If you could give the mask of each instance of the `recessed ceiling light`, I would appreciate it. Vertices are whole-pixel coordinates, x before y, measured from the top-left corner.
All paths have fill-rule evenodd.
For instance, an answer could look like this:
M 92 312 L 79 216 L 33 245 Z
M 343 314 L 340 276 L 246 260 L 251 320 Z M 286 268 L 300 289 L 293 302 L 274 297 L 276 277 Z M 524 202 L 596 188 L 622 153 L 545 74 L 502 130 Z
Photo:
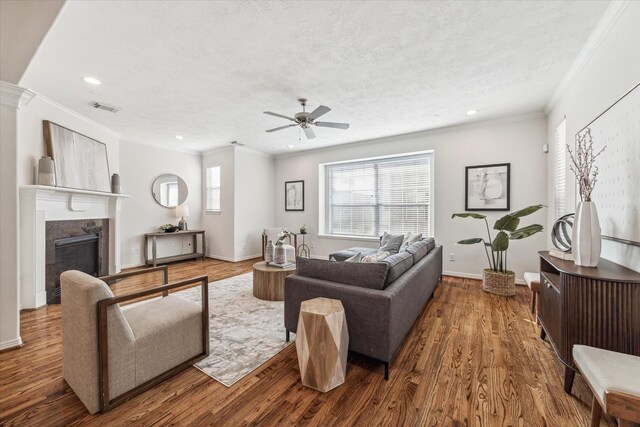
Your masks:
M 183 140 L 183 136 L 181 135 L 176 135 L 175 138 L 179 140 Z
M 476 110 L 470 110 L 465 113 L 470 116 L 473 115 L 477 114 L 478 111 Z
M 85 77 L 84 80 L 87 83 L 94 85 L 100 85 L 101 83 L 101 81 L 96 78 L 92 77 Z
M 291 149 L 296 147 L 293 145 L 288 145 L 287 147 L 290 149 Z

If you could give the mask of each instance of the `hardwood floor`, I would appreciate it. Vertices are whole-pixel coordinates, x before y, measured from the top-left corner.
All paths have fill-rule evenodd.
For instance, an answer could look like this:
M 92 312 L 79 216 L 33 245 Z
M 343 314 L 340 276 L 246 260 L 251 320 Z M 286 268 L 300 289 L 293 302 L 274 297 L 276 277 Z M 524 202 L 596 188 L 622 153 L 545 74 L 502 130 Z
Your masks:
M 562 385 L 563 371 L 548 343 L 539 340 L 539 330 L 529 310 L 530 292 L 520 285 L 514 298 L 499 297 L 481 292 L 479 281 L 445 277 L 406 339 L 391 365 L 390 381 L 383 380 L 383 364 L 359 355 L 349 354 L 346 383 L 323 395 L 301 385 L 295 347 L 289 347 L 229 389 L 195 368 L 190 368 L 106 414 L 90 415 L 62 378 L 61 351 L 60 306 L 50 306 L 21 314 L 24 347 L 0 353 L 0 425 L 204 425 L 319 425 L 536 426 L 589 426 L 591 394 L 580 376 L 576 377 L 573 396 L 565 394 Z M 170 265 L 170 281 L 206 274 L 213 281 L 250 271 L 254 260 L 237 263 L 207 260 Z M 136 278 L 123 281 L 112 286 L 116 295 L 153 285 Z M 612 418 L 604 417 L 603 425 L 616 426 Z

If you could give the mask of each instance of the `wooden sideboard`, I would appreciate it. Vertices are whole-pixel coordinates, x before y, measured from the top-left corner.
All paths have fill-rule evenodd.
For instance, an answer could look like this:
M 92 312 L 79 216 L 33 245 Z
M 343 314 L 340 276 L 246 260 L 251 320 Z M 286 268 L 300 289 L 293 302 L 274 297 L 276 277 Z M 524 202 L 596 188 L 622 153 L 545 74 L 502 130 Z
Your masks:
M 556 354 L 565 367 L 564 390 L 570 394 L 576 370 L 572 356 L 573 345 L 580 344 L 640 356 L 640 273 L 634 271 L 604 259 L 600 260 L 596 268 L 576 266 L 573 262 L 551 257 L 547 251 L 539 252 L 541 280 L 540 289 L 540 303 L 538 317 L 542 326 L 541 339 L 548 338 Z

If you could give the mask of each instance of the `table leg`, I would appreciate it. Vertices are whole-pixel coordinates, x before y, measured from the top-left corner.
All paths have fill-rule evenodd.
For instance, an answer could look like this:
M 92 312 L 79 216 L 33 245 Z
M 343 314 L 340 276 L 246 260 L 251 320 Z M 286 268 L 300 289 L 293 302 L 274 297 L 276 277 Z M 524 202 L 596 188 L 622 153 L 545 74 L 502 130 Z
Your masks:
M 149 263 L 148 254 L 148 237 L 149 236 L 145 235 L 144 242 L 144 257 L 145 265 L 146 267 Z
M 575 376 L 575 371 L 568 367 L 565 367 L 564 389 L 566 393 L 570 394 L 571 392 Z
M 203 232 L 201 233 L 202 243 L 202 260 L 204 261 L 206 257 L 206 243 L 205 232 Z
M 155 236 L 153 236 L 152 245 L 152 251 L 153 267 L 156 267 L 157 265 L 157 237 Z

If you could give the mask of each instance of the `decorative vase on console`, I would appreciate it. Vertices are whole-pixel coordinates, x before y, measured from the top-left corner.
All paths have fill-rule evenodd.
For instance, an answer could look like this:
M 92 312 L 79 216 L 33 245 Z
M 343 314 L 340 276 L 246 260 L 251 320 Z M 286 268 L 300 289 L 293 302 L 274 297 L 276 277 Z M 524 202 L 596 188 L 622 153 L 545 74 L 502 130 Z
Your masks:
M 574 224 L 572 230 L 572 247 L 574 258 L 574 263 L 579 266 L 594 267 L 598 264 L 601 250 L 601 230 L 595 203 L 591 201 L 579 202 L 577 207 Z
M 567 149 L 572 163 L 570 167 L 577 179 L 581 201 L 578 204 L 572 231 L 572 247 L 574 262 L 577 266 L 595 267 L 599 262 L 601 247 L 601 230 L 595 203 L 590 199 L 597 180 L 598 168 L 595 164 L 595 159 L 604 151 L 605 147 L 594 153 L 593 141 L 590 133 L 590 129 L 586 128 L 583 132 L 576 134 L 576 148 L 575 155 L 567 143 Z
M 267 244 L 265 248 L 265 262 L 270 263 L 268 262 L 273 262 L 274 258 L 274 252 L 275 248 L 272 240 L 268 240 Z
M 287 262 L 286 251 L 286 249 L 284 245 L 284 241 L 279 240 L 275 246 L 274 255 L 274 262 L 277 264 L 283 264 Z

